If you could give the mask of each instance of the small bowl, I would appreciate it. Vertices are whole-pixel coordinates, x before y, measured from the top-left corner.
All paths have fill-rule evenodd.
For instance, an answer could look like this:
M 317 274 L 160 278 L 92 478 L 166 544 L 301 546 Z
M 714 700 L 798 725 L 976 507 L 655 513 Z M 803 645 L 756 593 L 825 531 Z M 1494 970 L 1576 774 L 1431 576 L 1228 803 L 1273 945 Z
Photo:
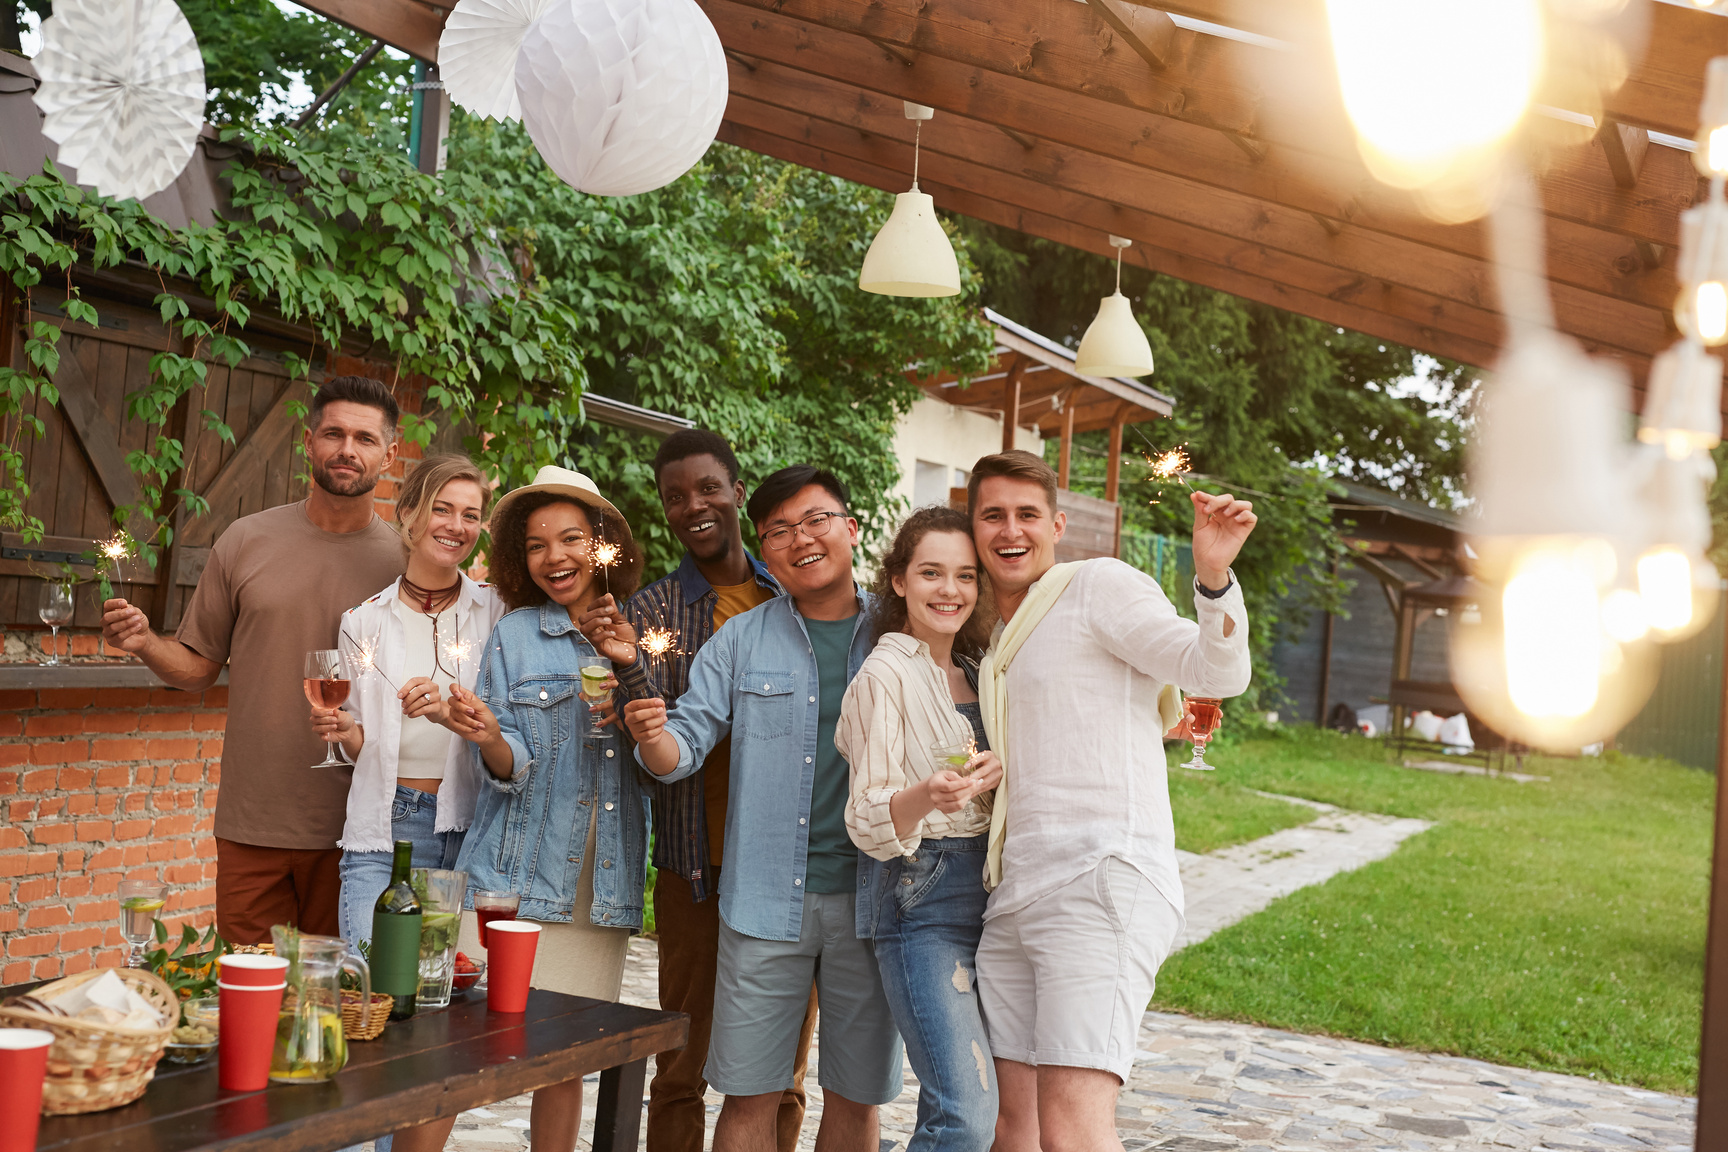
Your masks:
M 206 996 L 186 1001 L 182 1006 L 182 1017 L 187 1025 L 203 1025 L 215 1031 L 219 1029 L 219 998 L 215 996 Z
M 212 1040 L 206 1043 L 190 1044 L 169 1042 L 164 1050 L 164 1058 L 172 1063 L 189 1065 L 199 1063 L 206 1059 L 216 1051 L 218 1041 Z
M 476 966 L 474 971 L 468 971 L 456 970 L 453 975 L 452 988 L 456 991 L 466 991 L 476 985 L 484 975 L 486 968 L 486 961 L 476 959 L 469 961 Z

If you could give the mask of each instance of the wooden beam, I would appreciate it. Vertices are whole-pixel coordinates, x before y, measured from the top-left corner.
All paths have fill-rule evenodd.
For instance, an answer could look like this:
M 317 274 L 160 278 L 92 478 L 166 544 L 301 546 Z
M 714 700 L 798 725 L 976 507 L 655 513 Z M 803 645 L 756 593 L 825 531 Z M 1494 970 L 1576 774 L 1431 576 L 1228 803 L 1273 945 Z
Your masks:
M 1439 580 L 1445 577 L 1444 571 L 1431 563 L 1416 550 L 1399 543 L 1393 543 L 1390 548 L 1394 553 L 1414 566 L 1431 580 Z
M 1648 131 L 1643 128 L 1626 125 L 1604 118 L 1601 122 L 1596 138 L 1603 150 L 1605 159 L 1615 184 L 1621 188 L 1630 190 L 1636 186 L 1650 143 Z
M 1728 788 L 1717 786 L 1714 807 L 1714 843 L 1708 913 L 1703 996 L 1703 1010 L 1696 1126 L 1696 1150 L 1703 1152 L 1728 1147 Z M 1716 762 L 1717 781 L 1728 780 L 1728 676 L 1724 676 Z M 1724 613 L 1723 629 L 1728 633 L 1728 613 Z
M 1021 383 L 1027 363 L 1027 357 L 1016 352 L 1004 386 L 1002 451 L 1006 452 L 1015 449 L 1021 397 Z
M 1078 373 L 1074 368 L 1074 361 L 1061 356 L 1005 328 L 997 328 L 995 338 L 998 343 L 1015 351 L 1028 361 L 1046 365 L 1067 377 L 1156 415 L 1168 416 L 1172 414 L 1168 403 L 1157 397 L 1149 396 L 1117 380 Z
M 298 421 L 284 402 L 290 390 L 305 383 L 290 381 L 274 399 L 267 415 L 253 427 L 202 493 L 214 513 L 240 497 L 243 493 L 256 490 L 262 481 L 265 468 L 271 459 L 290 439 Z M 199 517 L 186 526 L 185 533 L 205 543 L 212 542 L 214 535 L 200 530 L 211 522 L 209 517 Z
M 1064 404 L 1062 411 L 1062 426 L 1059 450 L 1058 487 L 1062 489 L 1070 489 L 1071 464 L 1076 406 L 1071 395 Z
M 1131 5 L 1121 0 L 1087 0 L 1087 2 L 1111 30 L 1156 71 L 1164 71 L 1176 46 L 1177 27 L 1167 14 L 1159 10 Z
M 1425 327 L 1452 330 L 1490 347 L 1499 344 L 1501 325 L 1486 265 L 1421 250 L 1406 251 L 1406 257 L 1436 264 L 1435 283 L 1409 284 L 1415 277 L 1409 267 L 1395 267 L 1384 237 L 1350 249 L 1365 267 L 1341 267 L 1312 241 L 1275 226 L 1264 206 L 1244 204 L 1240 215 L 1228 210 L 1213 219 L 1214 229 L 1159 213 L 1168 206 L 1145 202 L 1141 191 L 1087 176 L 1085 192 L 1031 179 L 996 166 L 999 135 L 991 133 L 980 151 L 956 123 L 938 149 L 927 140 L 920 179 L 960 190 L 989 188 L 991 196 L 1111 233 L 1189 253 L 1214 264 L 1254 272 L 1271 280 L 1382 310 L 1391 310 Z M 882 187 L 904 186 L 911 166 L 911 144 L 793 111 L 761 104 L 735 89 L 728 108 L 727 120 L 817 147 L 824 156 L 848 156 L 900 174 Z M 1663 307 L 1614 299 L 1558 283 L 1552 287 L 1560 326 L 1593 344 L 1640 356 L 1652 355 L 1672 342 Z M 1309 220 L 1297 225 L 1323 240 L 1325 234 Z M 833 170 L 825 160 L 802 161 L 824 170 Z M 1133 199 L 1133 205 L 1105 199 L 1112 194 Z M 1233 223 L 1248 235 L 1230 234 Z M 1206 219 L 1195 206 L 1195 221 Z M 944 207 L 959 207 L 939 198 Z
M 1248 136 L 1280 145 L 1277 158 L 1238 148 L 1241 136 L 1225 138 L 1214 118 L 1192 116 L 1195 105 L 1133 99 L 1121 85 L 1144 87 L 1151 82 L 1138 61 L 1107 77 L 1095 74 L 1097 28 L 1077 5 L 1065 0 L 1031 36 L 1037 49 L 968 37 L 944 24 L 903 12 L 914 0 L 884 0 L 884 6 L 846 0 L 700 0 L 727 46 L 892 96 L 983 119 L 1029 136 L 1044 136 L 1218 186 L 1231 187 L 1300 210 L 1362 226 L 1391 228 L 1433 241 L 1450 234 L 1482 251 L 1479 229 L 1452 229 L 1426 221 L 1412 197 L 1374 182 L 1362 164 L 1347 128 L 1329 147 L 1321 147 L 1308 124 L 1282 136 L 1282 122 L 1255 123 Z M 1588 149 L 1546 167 L 1538 181 L 1550 216 L 1672 246 L 1677 236 L 1676 214 L 1693 203 L 1700 185 L 1688 155 L 1661 147 L 1648 157 L 1638 196 L 1620 189 Z M 1202 36 L 1206 53 L 1233 55 L 1225 75 L 1253 77 L 1279 67 L 1284 53 Z M 889 61 L 861 37 L 866 30 L 888 35 L 892 23 L 920 52 L 911 66 Z M 1216 79 L 1220 69 L 1209 64 L 1195 77 L 1183 65 L 1163 79 L 1182 86 Z M 1268 95 L 1245 86 L 1230 99 L 1258 106 Z M 1077 41 L 1056 52 L 1059 36 Z M 1035 55 L 1037 67 L 1019 67 Z
M 1112 502 L 1117 502 L 1119 493 L 1124 424 L 1123 413 L 1110 424 L 1107 449 L 1107 466 L 1105 492 L 1105 500 Z
M 438 5 L 417 0 L 295 0 L 303 7 L 379 40 L 414 57 L 436 63 L 438 44 L 450 5 Z

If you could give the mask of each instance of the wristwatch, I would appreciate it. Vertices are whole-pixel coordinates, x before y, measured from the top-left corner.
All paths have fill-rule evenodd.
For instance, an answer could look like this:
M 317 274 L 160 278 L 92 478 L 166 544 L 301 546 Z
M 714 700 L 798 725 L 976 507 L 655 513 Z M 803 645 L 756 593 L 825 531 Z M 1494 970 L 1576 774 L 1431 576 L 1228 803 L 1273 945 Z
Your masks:
M 1233 570 L 1227 570 L 1227 582 L 1223 588 L 1215 590 L 1209 588 L 1200 583 L 1196 576 L 1194 584 L 1196 593 L 1209 599 L 1216 600 L 1228 593 L 1235 582 Z

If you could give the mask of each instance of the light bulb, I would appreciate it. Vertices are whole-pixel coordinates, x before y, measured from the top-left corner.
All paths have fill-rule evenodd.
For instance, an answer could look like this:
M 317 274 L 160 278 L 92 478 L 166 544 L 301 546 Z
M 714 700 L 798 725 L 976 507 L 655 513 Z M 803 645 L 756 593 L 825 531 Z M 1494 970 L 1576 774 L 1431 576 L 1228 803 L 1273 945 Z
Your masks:
M 1596 575 L 1589 562 L 1562 551 L 1543 551 L 1529 558 L 1506 584 L 1502 592 L 1507 683 L 1514 707 L 1531 716 L 1572 718 L 1583 715 L 1597 702 L 1602 664 Z
M 1541 0 L 1454 0 L 1446 5 L 1417 0 L 1326 0 L 1329 32 L 1345 107 L 1358 134 L 1360 150 L 1377 177 L 1401 187 L 1416 187 L 1442 177 L 1456 162 L 1500 142 L 1522 119 L 1541 71 L 1544 46 Z
M 1696 146 L 1693 155 L 1695 166 L 1703 176 L 1728 176 L 1728 58 L 1716 57 L 1707 63 L 1703 97 L 1701 101 L 1699 115 L 1700 128 L 1695 138 Z
M 1682 333 L 1711 347 L 1728 341 L 1728 204 L 1713 199 L 1689 209 L 1680 215 L 1680 241 L 1676 275 L 1681 287 L 1675 308 L 1675 320 Z
M 1659 445 L 1670 460 L 1681 461 L 1696 452 L 1707 452 L 1721 441 L 1721 398 L 1722 360 L 1706 351 L 1701 342 L 1686 339 L 1660 354 L 1652 364 L 1637 438 L 1645 444 Z
M 1728 290 L 1721 281 L 1711 280 L 1697 285 L 1694 290 L 1693 313 L 1696 335 L 1704 344 L 1713 346 L 1722 343 L 1728 336 Z
M 1685 554 L 1675 547 L 1665 546 L 1647 552 L 1638 559 L 1636 566 L 1640 598 L 1651 626 L 1663 632 L 1677 631 L 1690 623 L 1693 615 L 1692 590 L 1692 566 Z
M 1603 598 L 1601 612 L 1603 630 L 1614 640 L 1623 644 L 1632 643 L 1642 639 L 1648 634 L 1650 626 L 1643 599 L 1638 592 L 1628 588 L 1615 588 Z

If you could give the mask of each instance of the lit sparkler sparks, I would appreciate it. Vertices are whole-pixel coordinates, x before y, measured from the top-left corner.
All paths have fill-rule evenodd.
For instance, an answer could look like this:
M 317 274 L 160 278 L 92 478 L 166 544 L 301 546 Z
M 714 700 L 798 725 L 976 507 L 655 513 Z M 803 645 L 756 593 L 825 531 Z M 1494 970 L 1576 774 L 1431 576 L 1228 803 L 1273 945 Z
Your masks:
M 96 553 L 96 572 L 101 598 L 105 602 L 112 597 L 112 577 L 122 563 L 134 555 L 134 540 L 123 528 L 108 540 L 93 541 Z
M 650 628 L 645 631 L 639 641 L 640 646 L 651 658 L 660 659 L 675 651 L 677 635 L 668 628 Z
M 104 558 L 114 562 L 118 562 L 131 557 L 131 542 L 125 533 L 120 533 L 109 539 L 97 542 L 98 550 Z
M 394 690 L 400 690 L 378 665 L 376 658 L 378 643 L 377 637 L 368 637 L 364 641 L 356 640 L 345 629 L 343 633 L 355 647 L 355 658 L 357 670 L 362 677 L 375 672 Z
M 596 539 L 590 549 L 594 565 L 603 575 L 603 585 L 609 595 L 609 581 L 606 574 L 611 567 L 616 566 L 620 558 L 621 548 L 619 544 Z
M 444 655 L 455 664 L 455 678 L 459 687 L 461 682 L 461 666 L 463 661 L 469 657 L 473 647 L 473 641 L 469 639 L 454 638 L 444 644 Z

